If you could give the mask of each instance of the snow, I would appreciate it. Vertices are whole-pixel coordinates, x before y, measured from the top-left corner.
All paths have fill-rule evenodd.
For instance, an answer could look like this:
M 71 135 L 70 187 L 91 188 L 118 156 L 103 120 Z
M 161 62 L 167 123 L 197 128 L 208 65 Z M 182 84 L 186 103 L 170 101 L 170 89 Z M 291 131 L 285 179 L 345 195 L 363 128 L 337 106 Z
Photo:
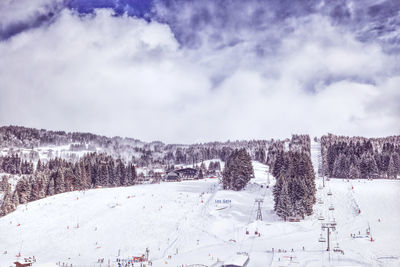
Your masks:
M 324 204 L 315 204 L 314 214 L 299 222 L 285 222 L 274 214 L 272 190 L 275 179 L 267 174 L 267 166 L 253 161 L 255 176 L 245 190 L 238 192 L 223 190 L 216 179 L 211 179 L 140 185 L 128 187 L 95 189 L 84 192 L 71 192 L 57 195 L 19 206 L 16 211 L 0 219 L 0 266 L 11 266 L 20 250 L 22 257 L 36 256 L 37 261 L 34 266 L 51 267 L 57 262 L 73 264 L 73 266 L 100 266 L 97 262 L 101 257 L 115 265 L 115 260 L 120 250 L 120 258 L 142 255 L 148 247 L 153 266 L 171 266 L 197 264 L 219 266 L 235 258 L 238 252 L 246 252 L 249 256 L 249 266 L 399 266 L 400 250 L 400 236 L 398 199 L 400 191 L 400 180 L 353 180 L 331 179 L 323 189 L 317 190 L 317 197 L 324 199 Z M 337 230 L 332 233 L 332 248 L 338 243 L 344 254 L 325 251 L 327 244 L 318 242 L 321 232 L 321 222 L 317 219 L 321 212 L 327 220 L 334 218 L 337 223 Z M 263 221 L 255 221 L 257 208 L 254 198 L 263 198 L 262 211 Z M 364 234 L 369 225 L 374 242 L 365 237 L 353 238 L 349 234 Z M 332 212 L 327 208 L 332 204 L 335 208 Z M 318 178 L 317 187 L 323 182 Z M 326 194 L 330 189 L 332 196 Z
M 314 174 L 315 172 L 316 177 L 318 177 L 318 169 L 321 167 L 322 163 L 321 164 L 322 159 L 321 150 L 321 146 L 320 142 L 316 142 L 313 138 L 311 141 L 311 158 L 314 169 Z

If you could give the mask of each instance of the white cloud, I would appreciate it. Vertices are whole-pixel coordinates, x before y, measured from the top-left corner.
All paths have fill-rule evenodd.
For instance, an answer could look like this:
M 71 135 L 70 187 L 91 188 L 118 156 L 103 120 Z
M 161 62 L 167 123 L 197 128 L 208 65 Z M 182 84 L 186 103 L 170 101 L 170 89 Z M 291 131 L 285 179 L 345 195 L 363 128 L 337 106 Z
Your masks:
M 73 12 L 64 10 L 53 24 L 22 33 L 0 44 L 0 123 L 55 129 L 89 131 L 102 134 L 127 136 L 148 140 L 160 140 L 170 142 L 191 142 L 215 140 L 284 137 L 296 132 L 315 134 L 334 132 L 352 135 L 388 135 L 400 130 L 393 122 L 399 121 L 400 112 L 396 103 L 384 113 L 384 119 L 371 109 L 374 103 L 384 103 L 386 97 L 399 100 L 395 84 L 399 81 L 390 79 L 397 63 L 383 52 L 378 45 L 358 42 L 351 34 L 335 28 L 324 17 L 316 16 L 292 22 L 297 27 L 294 32 L 281 37 L 281 42 L 274 54 L 260 55 L 255 52 L 254 46 L 263 46 L 265 38 L 243 31 L 243 40 L 235 45 L 217 49 L 207 44 L 191 50 L 180 46 L 168 25 L 125 16 L 120 17 L 112 16 L 111 10 L 97 10 L 95 15 L 79 16 Z M 279 36 L 279 28 L 272 28 L 268 33 Z

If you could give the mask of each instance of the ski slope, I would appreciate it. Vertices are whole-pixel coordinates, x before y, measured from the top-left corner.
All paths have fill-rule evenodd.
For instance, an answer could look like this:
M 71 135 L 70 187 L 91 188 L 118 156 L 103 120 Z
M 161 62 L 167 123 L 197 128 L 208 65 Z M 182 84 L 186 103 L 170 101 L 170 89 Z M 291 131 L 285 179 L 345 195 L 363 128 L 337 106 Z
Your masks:
M 315 214 L 300 222 L 284 222 L 273 213 L 272 185 L 276 182 L 267 173 L 267 166 L 254 161 L 255 177 L 243 192 L 222 190 L 217 179 L 138 185 L 130 187 L 95 189 L 84 192 L 69 192 L 22 205 L 14 212 L 0 219 L 0 266 L 11 266 L 18 253 L 23 257 L 35 256 L 37 262 L 34 266 L 56 266 L 57 262 L 75 266 L 109 266 L 96 263 L 101 257 L 112 266 L 117 266 L 115 260 L 119 253 L 120 258 L 142 255 L 149 248 L 149 258 L 155 266 L 172 266 L 198 264 L 209 266 L 219 266 L 234 259 L 238 252 L 247 252 L 250 258 L 249 266 L 399 266 L 400 248 L 400 228 L 398 224 L 400 213 L 397 203 L 400 191 L 400 181 L 388 180 L 371 181 L 357 180 L 349 182 L 339 179 L 332 179 L 326 183 L 326 187 L 317 191 L 317 195 L 324 203 L 314 205 Z M 332 235 L 332 247 L 338 243 L 344 254 L 325 251 L 326 243 L 317 242 L 321 234 L 321 222 L 318 218 L 321 212 L 326 220 L 336 219 L 337 229 Z M 255 221 L 256 211 L 255 198 L 263 198 L 262 211 L 263 221 Z M 368 237 L 351 238 L 350 234 L 364 234 L 369 224 L 374 242 Z M 328 210 L 332 203 L 334 210 Z M 317 180 L 318 187 L 323 181 Z

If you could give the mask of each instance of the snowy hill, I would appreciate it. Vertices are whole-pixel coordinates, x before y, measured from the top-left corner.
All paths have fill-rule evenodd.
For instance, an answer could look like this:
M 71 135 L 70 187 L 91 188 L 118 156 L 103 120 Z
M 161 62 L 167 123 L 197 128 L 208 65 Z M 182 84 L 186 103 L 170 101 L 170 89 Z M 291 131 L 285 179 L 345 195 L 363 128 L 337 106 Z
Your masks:
M 118 254 L 123 258 L 142 255 L 148 247 L 153 266 L 171 266 L 195 264 L 203 264 L 207 266 L 218 266 L 237 257 L 236 252 L 247 252 L 250 258 L 249 266 L 399 266 L 400 229 L 398 225 L 400 213 L 396 203 L 400 189 L 400 182 L 388 180 L 351 182 L 333 179 L 326 183 L 326 188 L 318 190 L 317 196 L 325 202 L 314 206 L 315 214 L 300 222 L 284 222 L 273 213 L 272 193 L 273 177 L 268 176 L 266 166 L 254 161 L 255 177 L 244 191 L 237 192 L 222 190 L 215 179 L 154 184 L 116 188 L 94 189 L 83 192 L 68 192 L 19 206 L 16 211 L 0 219 L 0 266 L 10 266 L 20 251 L 22 257 L 36 256 L 37 262 L 34 266 L 57 266 L 56 262 L 72 264 L 76 266 L 100 266 L 97 259 L 104 258 L 107 264 L 109 259 L 112 266 L 117 266 L 115 260 Z M 327 244 L 318 242 L 322 231 L 318 217 L 322 213 L 326 221 L 335 219 L 338 228 L 332 235 L 332 247 L 338 243 L 344 254 L 324 251 Z M 263 198 L 262 211 L 263 221 L 255 221 L 256 211 L 255 198 Z M 370 236 L 365 237 L 365 230 L 369 225 L 374 242 L 370 242 Z M 352 238 L 349 234 L 356 234 L 357 238 Z M 334 210 L 328 210 L 332 203 Z M 327 195 L 330 190 L 333 196 Z

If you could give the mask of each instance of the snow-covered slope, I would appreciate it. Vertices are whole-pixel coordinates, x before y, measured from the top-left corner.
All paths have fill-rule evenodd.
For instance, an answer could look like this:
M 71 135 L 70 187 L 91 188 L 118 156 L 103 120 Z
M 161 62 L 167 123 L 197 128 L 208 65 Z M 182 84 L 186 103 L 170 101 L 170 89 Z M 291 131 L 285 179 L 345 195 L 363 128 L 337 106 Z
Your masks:
M 55 266 L 56 261 L 75 266 L 101 266 L 95 262 L 100 258 L 104 258 L 107 264 L 109 259 L 112 266 L 116 266 L 115 261 L 118 254 L 123 258 L 143 254 L 148 247 L 153 266 L 171 266 L 195 264 L 203 264 L 207 266 L 221 266 L 222 262 L 234 260 L 237 252 L 248 252 L 250 259 L 249 266 L 399 266 L 400 229 L 398 225 L 400 214 L 397 204 L 400 190 L 400 181 L 381 180 L 377 181 L 354 181 L 332 180 L 327 183 L 326 188 L 318 190 L 318 196 L 324 200 L 324 204 L 315 204 L 315 214 L 300 222 L 283 222 L 273 212 L 272 186 L 275 181 L 268 173 L 265 165 L 253 161 L 255 177 L 244 191 L 237 192 L 222 190 L 215 179 L 143 185 L 119 188 L 95 189 L 84 192 L 65 193 L 19 206 L 16 211 L 0 219 L 0 266 L 10 266 L 20 250 L 22 257 L 36 256 L 36 266 Z M 321 232 L 318 217 L 321 212 L 327 220 L 334 217 L 338 225 L 332 236 L 334 246 L 338 243 L 344 254 L 324 251 L 327 243 L 318 243 Z M 351 233 L 365 232 L 369 224 L 374 242 L 367 238 L 350 238 Z M 254 198 L 263 198 L 262 211 L 263 221 L 255 221 L 257 208 Z M 330 204 L 334 205 L 334 211 L 329 211 Z M 327 195 L 330 189 L 332 196 Z
M 321 144 L 320 142 L 316 142 L 313 138 L 311 141 L 311 158 L 314 169 L 314 171 L 317 178 L 319 175 L 319 170 L 321 167 L 322 156 L 321 155 Z

